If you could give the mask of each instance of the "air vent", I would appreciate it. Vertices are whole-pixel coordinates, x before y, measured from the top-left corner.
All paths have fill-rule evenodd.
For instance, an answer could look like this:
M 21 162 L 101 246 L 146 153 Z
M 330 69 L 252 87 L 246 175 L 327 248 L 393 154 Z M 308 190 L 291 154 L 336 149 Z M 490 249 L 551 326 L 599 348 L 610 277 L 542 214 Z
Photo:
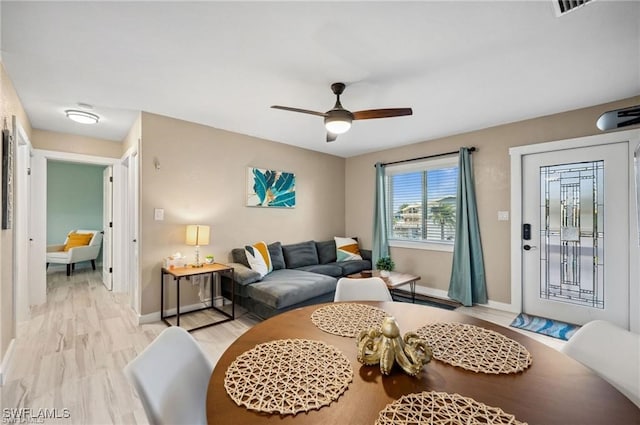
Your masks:
M 554 0 L 553 2 L 555 7 L 557 16 L 561 16 L 585 5 L 593 0 Z

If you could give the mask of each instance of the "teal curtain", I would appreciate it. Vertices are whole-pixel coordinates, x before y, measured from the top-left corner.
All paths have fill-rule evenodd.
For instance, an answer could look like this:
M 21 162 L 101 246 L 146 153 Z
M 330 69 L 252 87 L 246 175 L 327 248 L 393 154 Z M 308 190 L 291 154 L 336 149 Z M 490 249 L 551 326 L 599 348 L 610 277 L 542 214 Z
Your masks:
M 450 298 L 458 301 L 467 307 L 475 303 L 487 304 L 487 296 L 483 256 L 477 210 L 472 166 L 469 152 L 467 148 L 461 148 L 459 155 L 459 171 L 456 210 L 456 231 L 454 249 L 452 270 L 448 294 Z
M 389 256 L 389 249 L 387 235 L 386 201 L 385 180 L 385 166 L 381 163 L 376 163 L 375 198 L 373 225 L 372 265 L 374 268 L 378 259 L 382 257 Z

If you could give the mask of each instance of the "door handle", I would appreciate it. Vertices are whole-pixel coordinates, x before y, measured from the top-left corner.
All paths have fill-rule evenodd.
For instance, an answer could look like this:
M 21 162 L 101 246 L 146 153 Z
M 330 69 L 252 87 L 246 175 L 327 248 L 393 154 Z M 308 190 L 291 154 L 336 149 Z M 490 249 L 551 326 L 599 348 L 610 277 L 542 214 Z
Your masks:
M 523 249 L 527 251 L 531 250 L 535 250 L 538 248 L 535 246 L 531 246 L 527 244 L 523 246 Z

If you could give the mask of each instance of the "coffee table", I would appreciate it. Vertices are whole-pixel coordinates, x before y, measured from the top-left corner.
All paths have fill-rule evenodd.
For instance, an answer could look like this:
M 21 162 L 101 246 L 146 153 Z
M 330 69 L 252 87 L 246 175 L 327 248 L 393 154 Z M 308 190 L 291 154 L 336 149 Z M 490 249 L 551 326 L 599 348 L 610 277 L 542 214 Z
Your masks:
M 421 276 L 398 272 L 389 272 L 389 277 L 382 277 L 379 270 L 369 271 L 369 273 L 366 271 L 346 276 L 349 278 L 357 278 L 380 277 L 384 280 L 389 290 L 391 291 L 401 286 L 409 284 L 413 303 L 415 303 L 415 289 L 416 281 L 420 280 Z

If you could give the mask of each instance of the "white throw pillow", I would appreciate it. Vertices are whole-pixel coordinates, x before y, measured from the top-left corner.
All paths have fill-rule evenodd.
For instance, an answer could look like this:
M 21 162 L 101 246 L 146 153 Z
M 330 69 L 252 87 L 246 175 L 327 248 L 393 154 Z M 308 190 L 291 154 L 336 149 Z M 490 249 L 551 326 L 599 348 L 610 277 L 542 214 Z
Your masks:
M 266 243 L 262 241 L 253 244 L 245 246 L 245 251 L 247 259 L 251 269 L 259 273 L 263 277 L 273 270 L 270 255 Z
M 363 260 L 359 249 L 358 241 L 352 238 L 340 237 L 334 237 L 336 245 L 336 254 L 338 262 L 342 261 L 355 260 Z

